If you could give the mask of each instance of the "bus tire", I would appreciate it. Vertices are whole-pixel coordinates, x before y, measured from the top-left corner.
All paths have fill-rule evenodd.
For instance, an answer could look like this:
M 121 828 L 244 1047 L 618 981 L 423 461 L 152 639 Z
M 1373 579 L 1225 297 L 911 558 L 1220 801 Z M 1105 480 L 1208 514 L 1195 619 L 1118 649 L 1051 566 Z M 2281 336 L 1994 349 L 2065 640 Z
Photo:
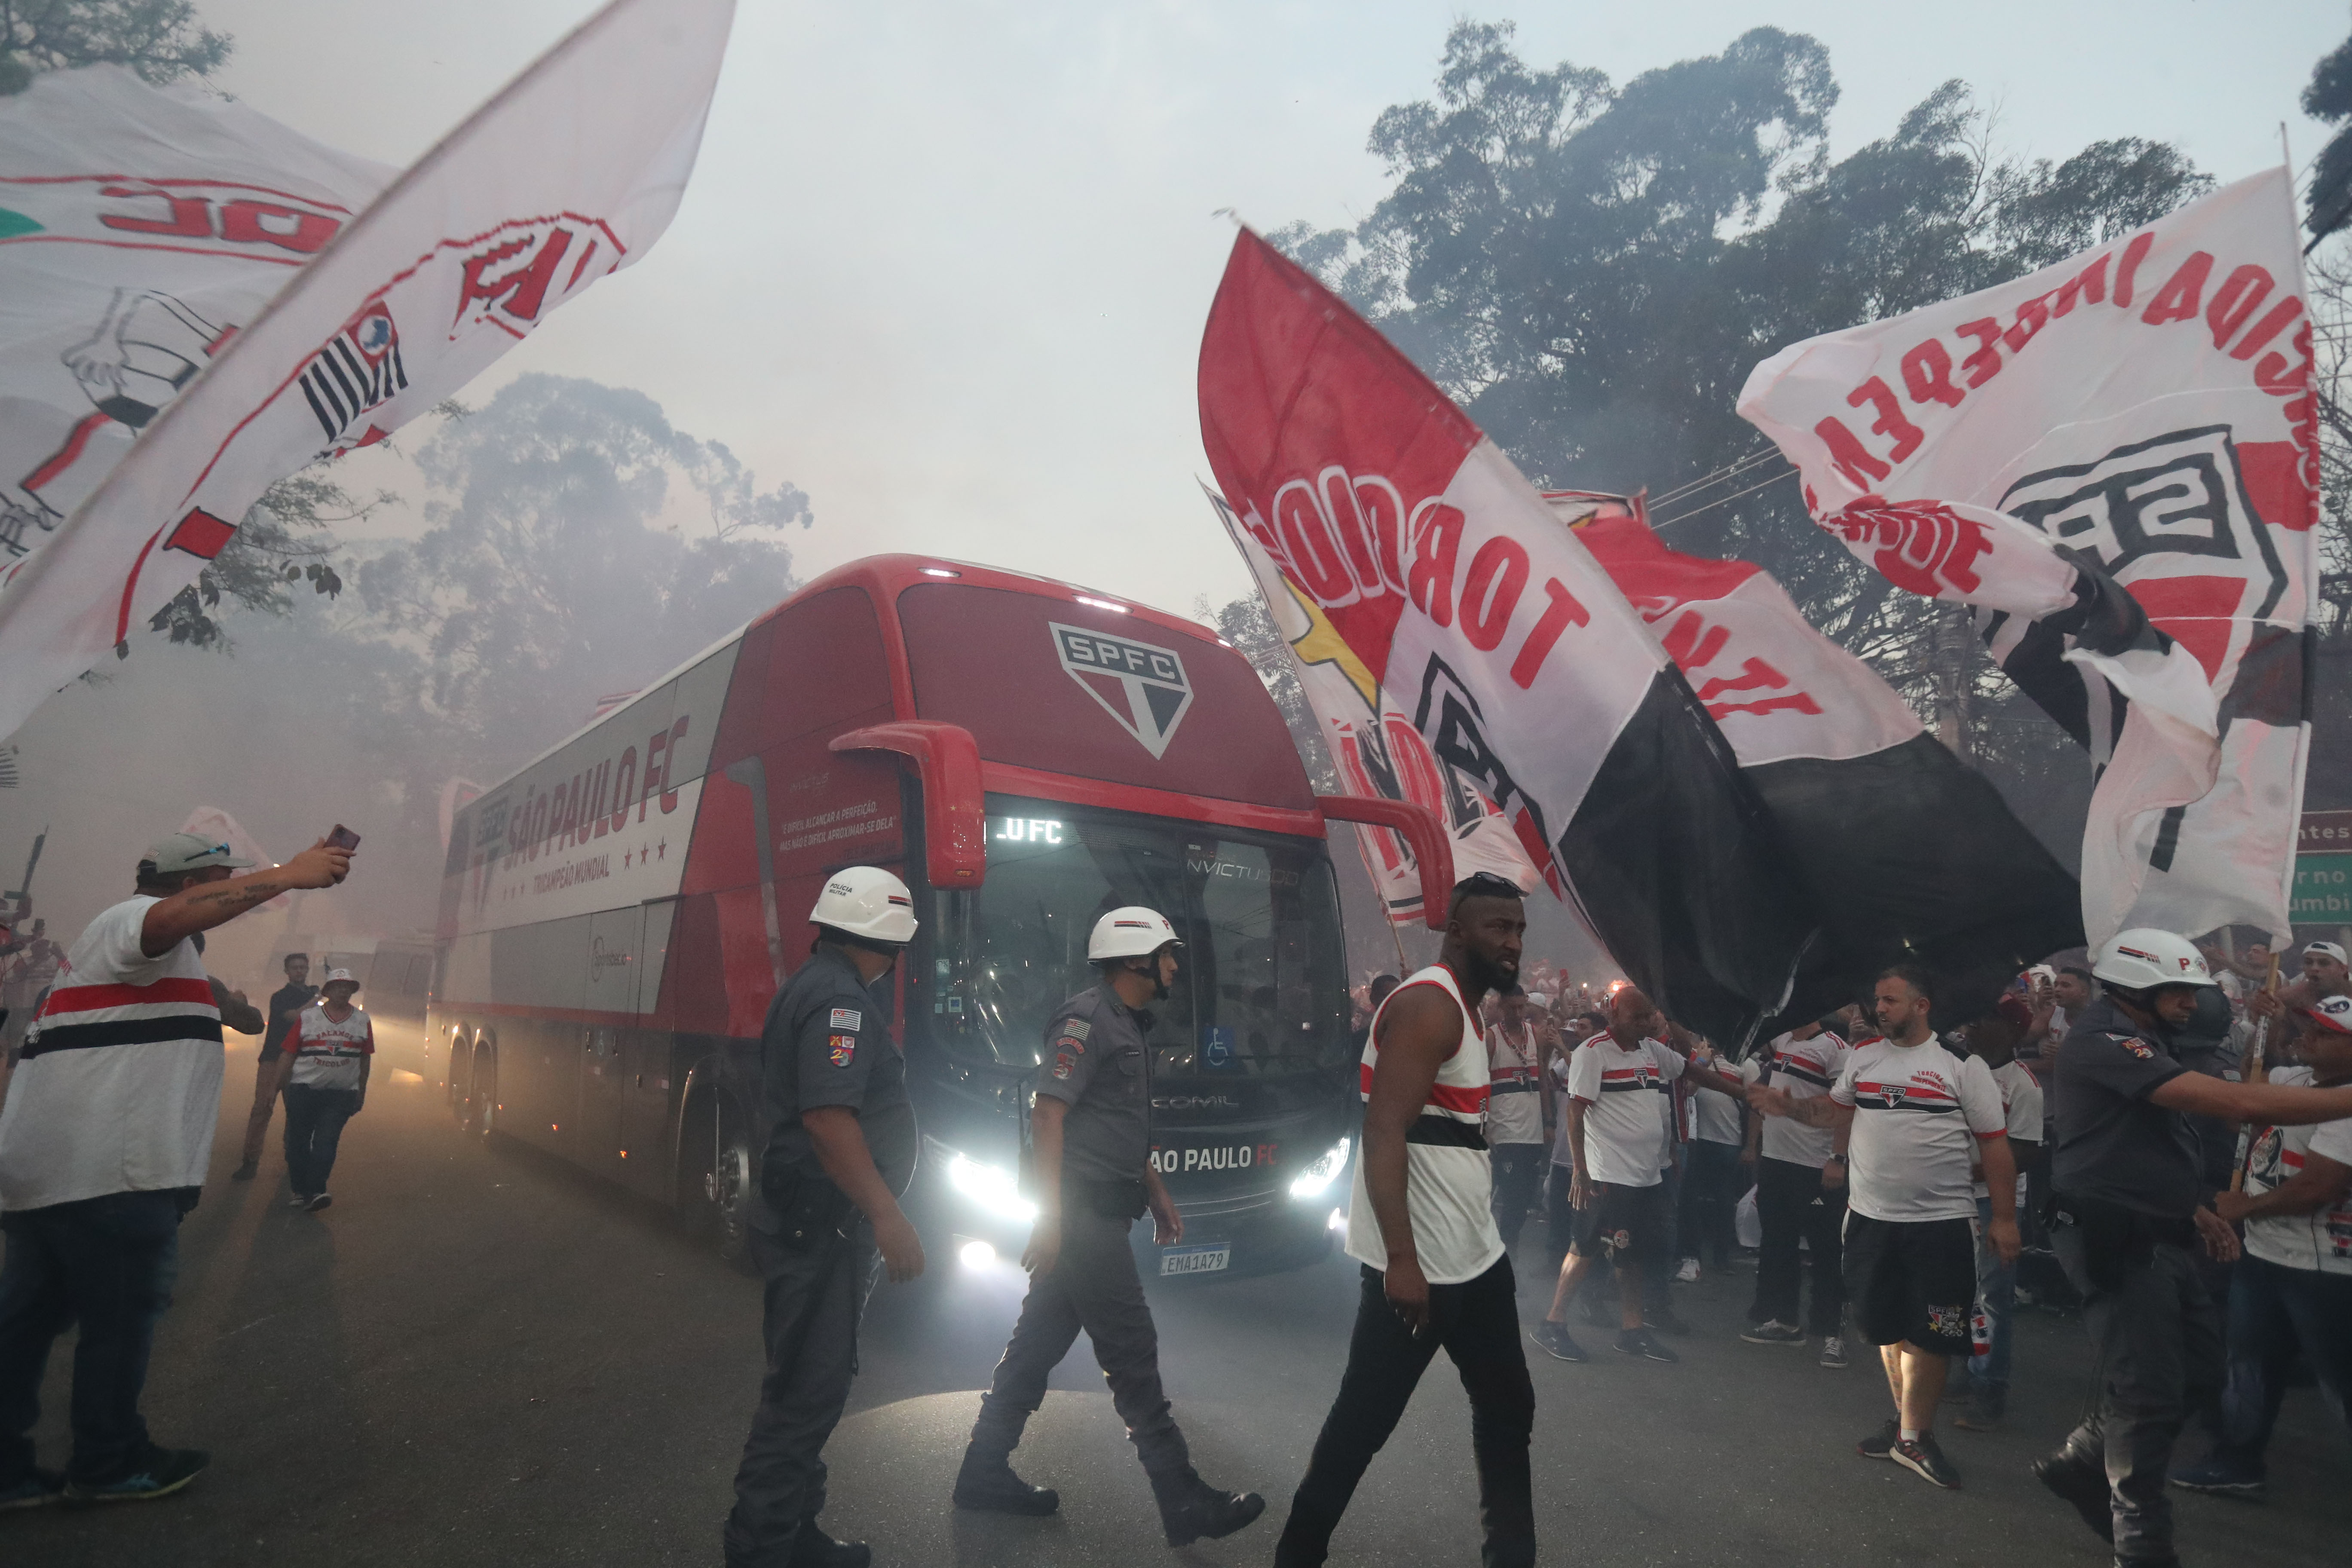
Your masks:
M 689 1216 L 689 1226 L 709 1243 L 722 1261 L 740 1270 L 750 1270 L 749 1209 L 753 1192 L 754 1152 L 751 1146 L 751 1120 L 730 1094 L 707 1089 L 691 1101 L 682 1121 L 680 1171 L 681 1210 Z
M 499 1108 L 497 1100 L 498 1077 L 495 1047 L 488 1042 L 477 1044 L 472 1053 L 463 1106 L 465 1129 L 487 1141 L 498 1130 Z
M 447 1039 L 444 1072 L 445 1102 L 453 1116 L 462 1124 L 466 1116 L 466 1068 L 469 1051 L 460 1031 L 453 1030 Z

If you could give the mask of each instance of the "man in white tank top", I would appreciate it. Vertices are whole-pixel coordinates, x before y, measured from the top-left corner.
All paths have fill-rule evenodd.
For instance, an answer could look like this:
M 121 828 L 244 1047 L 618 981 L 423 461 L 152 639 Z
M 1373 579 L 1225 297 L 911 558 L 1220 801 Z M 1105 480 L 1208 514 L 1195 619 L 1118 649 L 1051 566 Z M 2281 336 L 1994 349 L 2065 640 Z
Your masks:
M 1321 1565 L 1349 1499 L 1404 1411 L 1419 1379 L 1441 1346 L 1454 1361 L 1472 1400 L 1474 1446 L 1488 1568 L 1526 1568 L 1536 1561 L 1528 1451 L 1535 1397 L 1519 1338 L 1514 1276 L 1491 1212 L 1491 1172 L 1484 1131 L 1489 1088 L 1488 1053 L 1475 1008 L 1486 994 L 1515 984 L 1526 922 L 1520 893 L 1511 883 L 1483 873 L 1455 886 L 1439 963 L 1409 977 L 1375 1016 L 1360 1069 L 1365 1109 L 1362 1154 L 1355 1172 L 1346 1250 L 1364 1267 L 1349 1363 L 1276 1547 L 1276 1568 Z

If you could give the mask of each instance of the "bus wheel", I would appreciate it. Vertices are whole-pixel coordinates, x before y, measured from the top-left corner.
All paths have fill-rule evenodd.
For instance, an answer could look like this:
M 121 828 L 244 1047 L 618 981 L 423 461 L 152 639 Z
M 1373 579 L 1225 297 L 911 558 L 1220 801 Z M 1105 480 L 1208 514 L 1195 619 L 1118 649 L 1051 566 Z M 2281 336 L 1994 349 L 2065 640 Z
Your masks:
M 486 1139 L 496 1131 L 499 1118 L 497 1100 L 498 1077 L 494 1047 L 479 1045 L 473 1053 L 467 1085 L 468 1091 L 461 1102 L 465 1129 Z
M 749 1267 L 748 1218 L 753 1182 L 753 1161 L 749 1120 L 729 1095 L 713 1093 L 688 1117 L 688 1147 L 695 1150 L 684 1162 L 684 1196 L 699 1221 L 697 1228 L 713 1243 L 721 1259 L 740 1269 Z
M 467 1053 L 461 1037 L 454 1032 L 448 1039 L 445 1065 L 445 1101 L 451 1112 L 462 1124 L 466 1117 L 466 1059 Z

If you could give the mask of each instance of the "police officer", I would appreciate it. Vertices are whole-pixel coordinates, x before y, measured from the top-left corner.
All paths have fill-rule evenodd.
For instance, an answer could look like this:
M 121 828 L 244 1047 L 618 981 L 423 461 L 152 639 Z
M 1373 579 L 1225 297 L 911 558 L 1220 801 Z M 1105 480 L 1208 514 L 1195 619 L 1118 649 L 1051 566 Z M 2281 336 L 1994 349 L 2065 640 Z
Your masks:
M 2194 1071 L 2179 1058 L 2176 1041 L 2196 1015 L 2200 992 L 2215 984 L 2196 945 L 2172 932 L 2134 928 L 2114 937 L 2096 952 L 2091 972 L 2104 994 L 2075 1020 L 2058 1054 L 2052 1209 L 2053 1243 L 2070 1279 L 2082 1294 L 2097 1370 L 2087 1415 L 2059 1451 L 2034 1463 L 2035 1475 L 2114 1545 L 2116 1563 L 2140 1568 L 2176 1563 L 2166 1483 L 2171 1448 L 2192 1406 L 2217 1394 L 2223 1365 L 2218 1312 L 2198 1273 L 2196 1250 L 2227 1260 L 2237 1253 L 2236 1235 L 2214 1214 L 2192 1116 L 2301 1125 L 2352 1115 L 2352 1087 L 2327 1089 L 2233 1083 Z
M 819 932 L 810 958 L 772 1000 L 761 1032 L 761 1126 L 767 1130 L 757 1194 L 748 1215 L 750 1250 L 765 1281 L 763 1323 L 766 1369 L 723 1540 L 728 1568 L 864 1568 L 872 1555 L 865 1544 L 835 1542 L 816 1522 L 825 1500 L 826 1469 L 820 1452 L 842 1415 L 855 1372 L 857 1321 L 879 1258 L 895 1283 L 915 1279 L 925 1268 L 919 1240 L 897 1203 L 912 1176 L 919 1142 L 901 1054 L 885 1031 L 871 987 L 887 974 L 917 929 L 910 895 L 899 878 L 872 867 L 852 867 L 829 877 L 809 917 Z
M 1085 1330 L 1153 1489 L 1170 1546 L 1227 1535 L 1251 1523 L 1265 1509 L 1261 1496 L 1218 1491 L 1197 1476 L 1160 1384 L 1156 1331 L 1128 1242 L 1132 1223 L 1150 1211 L 1161 1246 L 1181 1238 L 1183 1224 L 1150 1159 L 1147 1002 L 1167 997 L 1182 945 L 1166 917 L 1149 908 L 1126 906 L 1103 915 L 1091 932 L 1087 952 L 1102 981 L 1065 1002 L 1045 1030 L 1044 1065 L 1032 1114 L 1033 1170 L 1040 1212 L 1024 1261 L 1033 1279 L 1010 1342 L 982 1403 L 952 1495 L 957 1507 L 1034 1515 L 1055 1512 L 1058 1493 L 1027 1484 L 1010 1469 L 1009 1456 L 1045 1394 L 1048 1375 Z

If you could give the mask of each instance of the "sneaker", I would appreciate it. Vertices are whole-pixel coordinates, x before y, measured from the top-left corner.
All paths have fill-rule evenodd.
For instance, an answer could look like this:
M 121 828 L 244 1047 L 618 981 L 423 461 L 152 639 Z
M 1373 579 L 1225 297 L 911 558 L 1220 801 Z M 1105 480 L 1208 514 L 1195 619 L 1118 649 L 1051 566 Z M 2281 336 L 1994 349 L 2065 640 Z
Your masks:
M 2105 1540 L 2112 1542 L 2114 1533 L 2110 1486 L 2101 1467 L 2075 1458 L 2063 1451 L 2035 1459 L 2030 1467 L 2033 1475 L 2048 1490 L 2074 1508 L 2088 1528 Z
M 257 1173 L 257 1163 L 249 1163 L 241 1164 L 231 1173 L 231 1179 L 236 1181 L 249 1181 L 254 1179 Z
M 1967 1410 L 1957 1415 L 1954 1425 L 1958 1428 L 1978 1432 L 1992 1432 L 2001 1429 L 2005 1416 L 2005 1389 L 1990 1384 L 1979 1385 L 1975 1399 Z
M 1580 1363 L 1589 1361 L 1589 1354 L 1570 1333 L 1564 1324 L 1544 1321 L 1530 1331 L 1530 1339 L 1548 1353 L 1559 1360 Z
M 322 1192 L 309 1199 L 304 1206 L 310 1212 L 321 1211 L 331 1206 L 332 1200 L 330 1194 Z
M 2252 1500 L 2263 1496 L 2266 1489 L 2266 1479 L 2261 1471 L 2215 1454 L 2199 1462 L 2174 1471 L 2169 1478 L 2172 1485 L 2192 1491 Z
M 45 1506 L 58 1501 L 63 1494 L 65 1480 L 61 1474 L 36 1468 L 24 1480 L 0 1490 L 0 1511 L 8 1511 Z
M 1958 1471 L 1943 1455 L 1932 1434 L 1928 1432 L 1916 1440 L 1898 1439 L 1892 1447 L 1889 1456 L 1894 1461 L 1945 1489 L 1960 1489 L 1961 1480 Z
M 1692 1331 L 1690 1326 L 1668 1307 L 1644 1310 L 1643 1327 L 1679 1336 L 1688 1336 Z
M 126 1500 L 147 1500 L 170 1495 L 185 1487 L 209 1464 L 209 1454 L 202 1450 L 170 1450 L 151 1447 L 142 1465 L 129 1475 L 109 1483 L 84 1483 L 68 1480 L 63 1489 L 63 1500 L 69 1504 L 85 1505 Z
M 310 1194 L 296 1194 L 289 1198 L 287 1206 L 297 1209 L 307 1208 L 312 1200 Z
M 1686 1258 L 1682 1260 L 1675 1277 L 1678 1282 L 1696 1283 L 1701 1277 L 1701 1267 L 1699 1259 L 1693 1258 Z
M 1824 1367 L 1841 1369 L 1847 1367 L 1849 1363 L 1846 1350 L 1842 1336 L 1832 1334 L 1824 1337 L 1819 1364 Z
M 1801 1344 L 1806 1337 L 1798 1326 L 1772 1321 L 1749 1325 L 1742 1331 L 1740 1338 L 1748 1342 L 1763 1344 Z
M 1891 1458 L 1894 1446 L 1900 1440 L 1900 1426 L 1897 1420 L 1889 1418 L 1885 1424 L 1881 1431 L 1858 1442 L 1855 1449 L 1861 1457 L 1874 1459 L 1886 1459 Z
M 1643 1328 L 1621 1331 L 1612 1342 L 1614 1350 L 1651 1361 L 1668 1363 L 1678 1363 L 1679 1357 L 1658 1342 L 1647 1328 Z

